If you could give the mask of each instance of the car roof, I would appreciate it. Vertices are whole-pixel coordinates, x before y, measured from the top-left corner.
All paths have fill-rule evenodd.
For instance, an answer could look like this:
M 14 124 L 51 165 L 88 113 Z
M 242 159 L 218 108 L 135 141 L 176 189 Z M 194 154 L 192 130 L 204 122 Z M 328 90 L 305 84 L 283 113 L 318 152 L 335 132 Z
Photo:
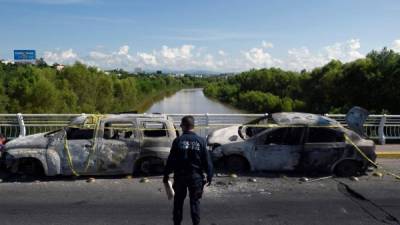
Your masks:
M 168 120 L 172 120 L 167 115 L 163 114 L 108 114 L 104 115 L 100 115 L 102 116 L 101 118 L 116 120 L 121 119 L 136 119 L 140 118 L 147 119 L 155 119 Z M 96 115 L 86 114 L 73 118 L 71 121 L 69 125 L 72 126 L 80 125 L 84 124 L 89 117 L 93 116 L 95 117 L 99 115 Z
M 320 115 L 307 113 L 289 112 L 282 112 L 280 113 L 276 113 L 272 114 L 272 118 L 276 124 L 281 125 L 293 125 L 322 126 L 339 126 L 340 124 L 339 122 L 330 118 Z

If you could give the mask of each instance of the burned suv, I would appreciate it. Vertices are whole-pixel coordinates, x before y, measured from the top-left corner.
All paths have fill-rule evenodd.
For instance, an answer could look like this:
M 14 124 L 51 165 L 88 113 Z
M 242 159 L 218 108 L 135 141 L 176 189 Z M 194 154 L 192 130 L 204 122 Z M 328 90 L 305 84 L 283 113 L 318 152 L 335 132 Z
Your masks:
M 263 127 L 264 129 L 250 137 L 246 138 L 243 134 L 244 140 L 222 145 L 216 148 L 212 151 L 213 158 L 224 168 L 231 171 L 241 171 L 248 170 L 255 171 L 259 170 L 274 171 L 286 171 L 299 170 L 317 172 L 332 172 L 341 176 L 350 176 L 359 174 L 365 171 L 371 164 L 369 160 L 374 161 L 376 158 L 374 142 L 363 138 L 356 132 L 343 127 L 336 121 L 326 117 L 314 114 L 300 113 L 274 113 L 271 119 L 275 122 Z M 352 123 L 353 127 L 357 127 L 361 126 L 366 117 L 362 109 L 356 107 L 348 115 L 348 123 Z
M 76 117 L 66 128 L 46 133 L 41 133 L 18 138 L 7 143 L 2 157 L 8 171 L 30 175 L 45 175 L 49 176 L 60 175 L 103 175 L 130 174 L 134 172 L 155 173 L 160 173 L 169 154 L 170 147 L 177 134 L 174 127 L 173 121 L 166 116 L 159 115 L 117 114 L 113 115 L 96 116 L 92 115 Z

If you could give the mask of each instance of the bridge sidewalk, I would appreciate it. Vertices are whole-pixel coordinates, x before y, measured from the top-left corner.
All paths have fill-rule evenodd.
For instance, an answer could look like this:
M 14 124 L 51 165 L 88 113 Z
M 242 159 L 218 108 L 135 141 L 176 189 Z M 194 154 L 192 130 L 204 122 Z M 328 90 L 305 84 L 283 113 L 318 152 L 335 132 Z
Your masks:
M 400 159 L 400 144 L 387 144 L 385 145 L 376 145 L 376 151 L 378 158 L 385 158 Z

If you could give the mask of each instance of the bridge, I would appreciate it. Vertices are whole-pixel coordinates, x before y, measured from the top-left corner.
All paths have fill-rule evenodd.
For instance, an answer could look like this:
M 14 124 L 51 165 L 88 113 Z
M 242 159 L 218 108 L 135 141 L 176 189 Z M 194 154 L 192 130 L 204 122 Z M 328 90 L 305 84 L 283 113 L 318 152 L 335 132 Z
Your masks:
M 10 139 L 22 136 L 38 133 L 51 131 L 63 128 L 69 123 L 71 119 L 84 114 L 24 114 L 18 113 L 16 114 L 0 114 L 0 133 L 5 134 Z M 364 130 L 366 135 L 380 144 L 386 144 L 387 141 L 396 141 L 400 140 L 400 115 L 370 115 L 364 125 Z M 196 118 L 197 132 L 204 137 L 213 130 L 229 126 L 242 124 L 262 116 L 266 116 L 269 114 L 210 114 L 191 114 Z M 336 120 L 346 127 L 345 114 L 325 114 L 325 116 Z M 169 117 L 172 118 L 177 126 L 178 127 L 180 120 L 185 114 L 165 114 Z

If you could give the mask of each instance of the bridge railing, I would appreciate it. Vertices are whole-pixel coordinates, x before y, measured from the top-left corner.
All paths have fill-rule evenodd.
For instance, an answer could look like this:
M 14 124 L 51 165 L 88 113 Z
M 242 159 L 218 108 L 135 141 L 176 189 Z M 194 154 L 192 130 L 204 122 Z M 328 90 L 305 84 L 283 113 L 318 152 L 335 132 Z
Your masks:
M 22 136 L 38 133 L 51 131 L 63 128 L 72 120 L 70 119 L 83 114 L 0 114 L 0 133 L 4 134 L 10 139 Z M 364 125 L 365 134 L 370 138 L 378 141 L 382 144 L 385 144 L 386 140 L 400 140 L 400 115 L 370 115 Z M 216 129 L 223 128 L 229 126 L 242 124 L 268 114 L 190 114 L 195 117 L 197 128 L 196 130 L 200 135 L 205 136 L 210 132 Z M 324 114 L 327 116 L 340 122 L 342 125 L 346 126 L 345 118 L 345 114 Z M 180 120 L 185 114 L 166 114 L 174 120 L 176 126 L 179 127 Z
M 400 140 L 400 115 L 390 115 L 382 114 L 380 115 L 370 115 L 367 119 L 364 125 L 364 133 L 371 139 L 377 140 L 381 144 L 385 144 L 387 140 Z M 347 126 L 345 119 L 345 114 L 325 114 L 325 116 L 329 117 L 338 121 L 343 125 Z

